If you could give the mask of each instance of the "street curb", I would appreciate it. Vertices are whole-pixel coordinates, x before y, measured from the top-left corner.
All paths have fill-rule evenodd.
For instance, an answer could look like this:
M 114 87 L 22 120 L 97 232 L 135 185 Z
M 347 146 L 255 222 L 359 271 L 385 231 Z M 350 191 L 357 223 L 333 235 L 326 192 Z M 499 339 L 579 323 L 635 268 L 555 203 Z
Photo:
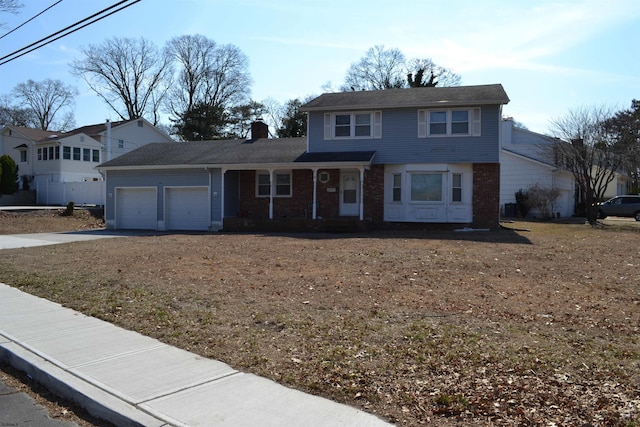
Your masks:
M 108 421 L 118 426 L 145 427 L 157 427 L 170 426 L 166 422 L 147 413 L 142 410 L 83 380 L 71 373 L 57 366 L 48 360 L 30 351 L 5 335 L 0 334 L 0 360 L 25 373 L 32 379 L 58 396 L 78 404 L 94 417 Z

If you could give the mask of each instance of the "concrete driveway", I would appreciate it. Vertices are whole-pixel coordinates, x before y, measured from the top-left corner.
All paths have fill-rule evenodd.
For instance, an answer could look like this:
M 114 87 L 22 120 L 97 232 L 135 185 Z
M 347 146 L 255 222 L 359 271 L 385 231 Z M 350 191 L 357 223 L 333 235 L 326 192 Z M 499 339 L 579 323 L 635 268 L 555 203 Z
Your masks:
M 114 230 L 96 229 L 91 230 L 50 233 L 18 234 L 10 235 L 0 235 L 0 249 L 9 249 L 30 247 L 93 240 L 108 238 L 135 236 L 154 235 L 158 234 L 154 232 L 138 231 L 128 231 Z

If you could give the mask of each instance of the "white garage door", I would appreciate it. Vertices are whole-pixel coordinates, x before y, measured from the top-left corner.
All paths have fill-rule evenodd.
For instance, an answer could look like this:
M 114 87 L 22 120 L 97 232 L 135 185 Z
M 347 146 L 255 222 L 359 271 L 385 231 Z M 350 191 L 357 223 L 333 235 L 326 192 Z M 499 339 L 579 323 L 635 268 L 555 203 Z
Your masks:
M 148 229 L 155 230 L 157 227 L 157 197 L 155 188 L 120 188 L 116 190 L 116 228 L 121 229 Z
M 210 214 L 208 192 L 208 187 L 193 187 L 181 188 L 175 187 L 166 189 L 166 216 L 165 221 L 167 230 L 208 230 L 210 225 Z

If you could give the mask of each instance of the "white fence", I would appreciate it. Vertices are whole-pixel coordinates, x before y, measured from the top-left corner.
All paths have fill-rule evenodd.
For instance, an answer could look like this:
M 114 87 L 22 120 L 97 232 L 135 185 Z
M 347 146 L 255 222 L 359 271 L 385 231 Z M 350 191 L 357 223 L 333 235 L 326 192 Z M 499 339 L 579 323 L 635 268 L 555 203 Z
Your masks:
M 37 202 L 38 205 L 66 205 L 70 202 L 74 202 L 75 205 L 98 205 L 103 206 L 105 203 L 106 181 L 88 181 L 86 182 L 41 182 L 36 184 Z

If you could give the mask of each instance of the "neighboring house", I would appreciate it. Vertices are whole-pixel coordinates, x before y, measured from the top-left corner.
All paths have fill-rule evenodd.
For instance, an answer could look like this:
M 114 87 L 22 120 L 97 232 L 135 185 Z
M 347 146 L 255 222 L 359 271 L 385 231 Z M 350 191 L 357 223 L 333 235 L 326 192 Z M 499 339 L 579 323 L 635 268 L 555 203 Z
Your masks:
M 502 216 L 513 216 L 516 212 L 510 212 L 516 202 L 515 193 L 521 190 L 526 191 L 534 185 L 545 188 L 558 190 L 559 195 L 556 201 L 552 214 L 562 217 L 569 217 L 580 213 L 579 205 L 581 198 L 572 172 L 558 166 L 553 161 L 553 147 L 559 143 L 565 143 L 555 138 L 515 127 L 512 119 L 504 119 L 502 123 L 502 139 L 500 179 L 500 204 Z M 626 176 L 616 173 L 614 179 L 607 188 L 606 198 L 627 193 L 630 180 Z M 533 210 L 530 215 L 534 216 L 539 213 Z
M 502 140 L 500 182 L 500 204 L 503 216 L 512 216 L 517 212 L 510 212 L 509 206 L 516 203 L 515 194 L 520 190 L 527 191 L 531 186 L 536 185 L 550 189 L 557 189 L 559 193 L 553 214 L 558 214 L 562 217 L 569 217 L 574 214 L 576 185 L 573 175 L 570 171 L 555 166 L 552 160 L 553 146 L 558 143 L 557 139 L 513 126 L 513 119 L 504 119 L 502 123 Z M 535 210 L 531 214 L 536 215 Z
M 118 156 L 151 142 L 174 142 L 168 136 L 143 119 L 102 124 L 81 127 L 68 132 L 59 132 L 45 131 L 9 125 L 0 130 L 0 152 L 11 156 L 19 167 L 20 188 L 28 187 L 37 191 L 37 203 L 49 205 L 64 204 L 72 201 L 78 204 L 93 204 L 104 205 L 104 185 L 102 175 L 94 168 L 100 163 Z
M 308 115 L 308 136 L 304 138 L 267 139 L 268 133 L 265 123 L 257 122 L 252 125 L 252 139 L 148 145 L 99 166 L 107 179 L 105 219 L 108 228 L 135 228 L 165 230 L 250 229 L 323 229 L 341 219 L 357 226 L 385 226 L 402 223 L 451 224 L 455 227 L 496 228 L 499 224 L 499 200 L 501 109 L 509 100 L 501 85 L 399 89 L 324 94 L 301 107 Z

